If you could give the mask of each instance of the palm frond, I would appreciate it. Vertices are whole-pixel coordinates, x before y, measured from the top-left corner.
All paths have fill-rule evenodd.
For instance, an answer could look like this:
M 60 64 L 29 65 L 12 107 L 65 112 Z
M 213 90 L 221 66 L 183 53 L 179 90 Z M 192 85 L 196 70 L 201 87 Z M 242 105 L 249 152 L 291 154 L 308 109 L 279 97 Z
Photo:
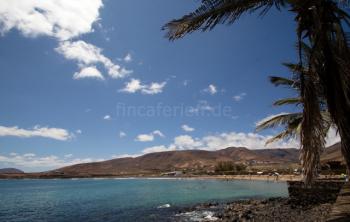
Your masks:
M 275 76 L 270 76 L 269 78 L 270 82 L 276 86 L 285 85 L 283 86 L 293 87 L 293 86 L 295 83 L 295 81 L 291 79 L 283 77 Z
M 179 19 L 173 20 L 164 26 L 162 30 L 167 30 L 167 38 L 174 40 L 182 37 L 187 34 L 200 29 L 203 31 L 210 30 L 218 24 L 230 24 L 234 22 L 246 13 L 251 13 L 260 10 L 260 14 L 264 15 L 272 6 L 279 8 L 288 4 L 295 15 L 297 26 L 296 30 L 298 41 L 297 48 L 299 56 L 299 64 L 285 64 L 293 74 L 291 81 L 279 79 L 274 79 L 274 84 L 290 86 L 299 92 L 304 111 L 293 117 L 289 114 L 285 114 L 269 117 L 258 123 L 257 130 L 278 126 L 285 126 L 284 131 L 272 138 L 271 141 L 287 138 L 300 133 L 301 145 L 301 157 L 306 184 L 310 185 L 316 175 L 320 157 L 325 141 L 325 136 L 329 128 L 335 123 L 342 140 L 342 151 L 350 172 L 350 68 L 349 64 L 350 58 L 350 46 L 349 35 L 342 26 L 350 26 L 350 16 L 346 11 L 341 9 L 340 1 L 330 0 L 214 0 L 202 0 L 201 5 L 197 10 Z M 289 104 L 291 100 L 278 100 L 276 104 Z
M 275 128 L 273 127 L 287 125 L 295 121 L 299 121 L 301 122 L 302 117 L 302 113 L 283 113 L 281 114 L 270 116 L 264 119 L 259 121 L 256 125 L 256 131 L 259 131 L 270 128 Z
M 304 180 L 305 184 L 310 185 L 314 179 L 317 175 L 320 161 L 320 156 L 325 146 L 325 132 L 324 127 L 323 120 L 320 108 L 320 103 L 318 99 L 315 81 L 315 76 L 310 73 L 307 75 L 301 75 L 301 81 L 302 85 L 301 92 L 301 96 L 303 100 L 303 117 L 301 131 L 301 158 L 303 169 Z
M 275 106 L 290 105 L 298 105 L 302 102 L 300 97 L 296 97 L 294 98 L 290 98 L 280 99 L 274 102 L 273 105 Z
M 166 24 L 162 29 L 169 31 L 165 36 L 171 40 L 173 40 L 180 38 L 187 34 L 202 28 L 203 31 L 214 28 L 217 24 L 221 23 L 222 24 L 226 23 L 230 24 L 234 22 L 239 19 L 242 14 L 247 13 L 251 13 L 261 9 L 260 15 L 264 15 L 272 6 L 274 6 L 279 9 L 281 7 L 285 5 L 284 0 L 202 0 L 201 4 L 198 9 L 193 12 L 182 17 L 182 18 L 173 20 Z
M 292 131 L 288 129 L 286 129 L 284 130 L 271 138 L 266 141 L 265 145 L 267 145 L 274 142 L 281 140 L 286 140 L 296 135 L 295 132 Z

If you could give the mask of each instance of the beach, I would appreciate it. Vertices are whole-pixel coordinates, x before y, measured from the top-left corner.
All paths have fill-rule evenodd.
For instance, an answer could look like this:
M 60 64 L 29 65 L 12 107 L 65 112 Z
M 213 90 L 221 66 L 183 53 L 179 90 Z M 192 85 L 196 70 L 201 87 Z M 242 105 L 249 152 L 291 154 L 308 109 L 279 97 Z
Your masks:
M 65 176 L 59 175 L 40 173 L 23 173 L 21 174 L 0 174 L 0 179 L 60 179 L 83 178 L 147 178 L 180 179 L 208 179 L 231 180 L 245 180 L 268 181 L 302 181 L 302 176 L 300 175 L 288 174 L 276 176 L 262 175 L 250 175 L 246 174 L 242 175 L 191 175 L 169 176 L 163 176 L 159 174 L 141 175 L 63 175 Z M 317 178 L 322 179 L 339 179 L 341 175 L 321 175 Z
M 233 180 L 249 180 L 268 181 L 299 181 L 303 178 L 299 175 L 279 175 L 278 177 L 274 176 L 264 175 L 215 175 L 211 176 L 201 176 L 195 177 L 193 178 L 210 179 L 214 179 Z M 189 177 L 185 177 L 183 178 L 187 178 Z

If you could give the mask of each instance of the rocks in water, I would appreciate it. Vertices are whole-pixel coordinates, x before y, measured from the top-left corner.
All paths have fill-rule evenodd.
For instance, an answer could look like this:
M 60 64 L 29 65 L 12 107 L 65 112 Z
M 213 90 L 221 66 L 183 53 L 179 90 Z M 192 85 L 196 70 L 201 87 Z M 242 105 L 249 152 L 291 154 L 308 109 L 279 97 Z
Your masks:
M 287 198 L 273 198 L 265 200 L 255 200 L 237 201 L 229 204 L 220 212 L 216 215 L 220 221 L 230 222 L 235 221 L 250 222 L 248 221 L 275 222 L 279 221 L 284 222 L 289 222 L 318 221 L 325 221 L 327 216 L 329 213 L 331 208 L 331 204 L 324 204 L 314 205 L 306 207 L 300 205 L 290 204 L 290 200 Z
M 312 205 L 326 203 L 335 202 L 340 190 L 344 183 L 344 181 L 340 181 L 334 180 L 330 181 L 326 180 L 315 180 L 311 187 L 306 186 L 302 181 L 288 181 L 288 191 L 290 199 L 290 204 L 301 205 L 306 207 Z
M 325 221 L 331 211 L 332 203 L 325 203 L 322 201 L 321 203 L 311 202 L 306 200 L 298 203 L 294 199 L 288 198 L 269 198 L 267 199 L 239 200 L 225 204 L 221 203 L 205 203 L 185 209 L 176 216 L 178 216 L 176 221 L 200 221 L 204 222 L 209 221 L 238 222 L 321 222 Z

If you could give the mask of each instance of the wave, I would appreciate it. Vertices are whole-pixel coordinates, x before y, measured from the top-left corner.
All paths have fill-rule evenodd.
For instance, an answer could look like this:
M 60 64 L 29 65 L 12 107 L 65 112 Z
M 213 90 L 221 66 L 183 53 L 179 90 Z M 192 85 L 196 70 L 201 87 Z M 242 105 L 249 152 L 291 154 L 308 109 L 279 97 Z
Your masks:
M 156 208 L 160 209 L 165 208 L 169 208 L 172 206 L 169 204 L 163 204 L 165 205 L 161 205 Z
M 184 218 L 190 221 L 204 222 L 205 221 L 217 221 L 218 219 L 218 218 L 214 216 L 214 212 L 205 210 L 206 211 L 192 211 L 178 214 L 174 215 L 181 218 Z

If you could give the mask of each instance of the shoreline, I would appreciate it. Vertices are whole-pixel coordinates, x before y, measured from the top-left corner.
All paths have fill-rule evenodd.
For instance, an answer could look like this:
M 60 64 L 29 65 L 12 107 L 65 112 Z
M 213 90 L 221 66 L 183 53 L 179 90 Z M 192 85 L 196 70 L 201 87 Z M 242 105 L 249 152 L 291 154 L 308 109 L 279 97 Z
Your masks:
M 288 181 L 288 197 L 277 197 L 261 199 L 262 198 L 255 197 L 247 199 L 243 199 L 225 203 L 218 203 L 212 202 L 199 204 L 195 205 L 191 208 L 186 209 L 178 215 L 185 217 L 191 214 L 200 219 L 197 221 L 222 221 L 226 222 L 237 221 L 241 221 L 282 222 L 286 221 L 291 222 L 306 222 L 310 221 L 325 222 L 331 217 L 331 212 L 333 212 L 333 206 L 338 199 L 338 196 L 344 184 L 344 182 L 323 178 L 314 184 L 315 185 L 311 188 L 304 187 L 299 181 Z
M 19 174 L 0 174 L 0 179 L 8 180 L 15 179 L 206 179 L 229 180 L 245 180 L 268 181 L 299 181 L 302 179 L 300 175 L 281 175 L 277 177 L 276 176 L 260 175 L 206 175 L 176 176 L 161 176 L 157 175 L 141 176 L 124 176 L 104 175 L 98 176 L 100 175 L 82 176 L 79 175 L 75 176 L 69 176 L 61 177 L 63 176 L 43 175 Z
M 131 176 L 109 175 L 91 175 L 87 176 L 83 175 L 69 176 L 40 175 L 34 174 L 36 175 L 30 174 L 0 174 L 0 180 L 25 179 L 206 179 L 229 180 L 241 180 L 264 181 L 279 181 L 283 182 L 288 181 L 302 181 L 302 175 L 279 175 L 278 177 L 274 176 L 264 175 L 201 175 L 179 176 L 171 176 L 149 175 L 137 176 L 129 175 Z M 320 175 L 319 179 L 340 179 L 340 176 L 328 175 Z
M 211 179 L 230 180 L 246 180 L 265 181 L 301 181 L 302 177 L 299 175 L 281 175 L 277 177 L 273 176 L 263 175 L 216 175 L 214 176 L 200 176 L 197 178 L 206 179 Z
M 222 221 L 226 222 L 237 221 L 248 221 L 275 222 L 279 221 L 282 222 L 286 221 L 291 222 L 303 222 L 316 221 L 321 222 L 326 221 L 330 214 L 334 202 L 320 203 L 309 203 L 306 201 L 301 203 L 293 201 L 288 197 L 276 197 L 272 198 L 264 198 L 266 199 L 253 198 L 245 200 L 237 200 L 225 203 L 206 203 L 198 204 L 192 207 L 185 209 L 174 216 L 180 217 L 180 221 L 189 221 L 192 216 L 199 219 L 195 221 Z

